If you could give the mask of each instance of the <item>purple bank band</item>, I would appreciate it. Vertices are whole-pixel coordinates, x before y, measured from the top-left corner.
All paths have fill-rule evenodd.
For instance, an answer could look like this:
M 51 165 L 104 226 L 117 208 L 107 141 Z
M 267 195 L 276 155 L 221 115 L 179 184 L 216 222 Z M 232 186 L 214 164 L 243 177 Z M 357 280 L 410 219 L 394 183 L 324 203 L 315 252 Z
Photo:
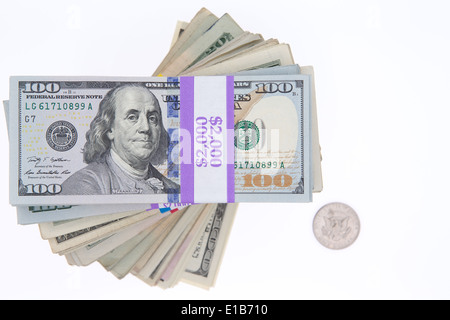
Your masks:
M 194 155 L 192 151 L 194 147 L 193 135 L 194 127 L 194 77 L 181 77 L 180 80 L 180 156 L 181 160 L 180 167 L 180 192 L 181 202 L 194 202 L 194 166 L 193 159 Z
M 208 202 L 225 202 L 231 203 L 235 202 L 234 147 L 234 76 L 225 77 L 214 77 L 210 78 L 206 77 L 197 78 L 193 77 L 180 77 L 180 162 L 181 202 L 198 202 L 197 200 Z M 215 111 L 221 114 L 220 118 L 224 118 L 222 132 L 225 140 L 224 151 L 227 155 L 223 160 L 223 169 L 217 168 L 212 162 L 207 165 L 210 169 L 203 169 L 202 163 L 198 160 L 198 155 L 205 153 L 208 147 L 205 143 L 205 150 L 199 141 L 198 133 L 199 125 L 205 125 L 209 119 L 217 119 Z M 208 197 L 207 192 L 212 192 L 210 201 Z M 210 159 L 206 156 L 204 160 L 207 164 Z M 218 194 L 214 194 L 214 190 L 221 190 Z M 217 96 L 222 101 L 213 99 Z M 207 123 L 212 126 L 212 121 Z M 210 179 L 209 173 L 213 175 Z M 220 108 L 216 109 L 219 104 Z
M 235 203 L 235 184 L 234 153 L 234 76 L 227 76 L 226 86 L 227 94 L 227 142 L 228 140 L 227 149 L 227 203 Z
M 146 211 L 150 211 L 155 209 L 159 209 L 159 204 L 152 204 L 151 203 L 150 208 L 146 209 Z

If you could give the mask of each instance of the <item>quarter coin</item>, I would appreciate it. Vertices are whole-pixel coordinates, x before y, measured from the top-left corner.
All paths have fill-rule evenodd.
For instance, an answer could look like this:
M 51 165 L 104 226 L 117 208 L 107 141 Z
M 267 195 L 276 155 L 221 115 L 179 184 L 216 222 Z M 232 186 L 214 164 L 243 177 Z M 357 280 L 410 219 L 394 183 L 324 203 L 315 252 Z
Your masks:
M 348 205 L 343 203 L 335 202 L 336 203 L 331 203 L 324 206 L 317 212 L 313 222 L 313 231 L 316 238 L 322 245 L 329 249 L 338 250 L 346 248 L 353 244 L 359 235 L 360 229 L 360 221 L 356 212 Z

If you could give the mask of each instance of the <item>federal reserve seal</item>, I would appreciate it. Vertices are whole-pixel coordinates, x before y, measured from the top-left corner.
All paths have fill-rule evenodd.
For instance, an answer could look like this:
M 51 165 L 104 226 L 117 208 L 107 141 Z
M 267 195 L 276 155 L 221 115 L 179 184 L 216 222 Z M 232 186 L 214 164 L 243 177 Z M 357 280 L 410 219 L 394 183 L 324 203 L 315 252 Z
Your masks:
M 331 203 L 322 207 L 317 213 L 314 219 L 313 228 L 314 233 L 318 241 L 324 246 L 330 249 L 338 250 L 346 248 L 355 242 L 360 232 L 360 221 L 355 211 L 348 205 L 341 203 Z
M 258 128 L 253 122 L 245 120 L 237 122 L 234 128 L 234 132 L 235 136 L 234 141 L 235 147 L 242 150 L 249 150 L 255 147 L 259 141 L 260 137 L 260 133 Z
M 75 127 L 71 123 L 66 121 L 61 120 L 55 122 L 51 124 L 47 130 L 46 135 L 46 139 L 49 146 L 54 150 L 62 152 L 67 151 L 74 147 L 77 141 L 77 132 Z

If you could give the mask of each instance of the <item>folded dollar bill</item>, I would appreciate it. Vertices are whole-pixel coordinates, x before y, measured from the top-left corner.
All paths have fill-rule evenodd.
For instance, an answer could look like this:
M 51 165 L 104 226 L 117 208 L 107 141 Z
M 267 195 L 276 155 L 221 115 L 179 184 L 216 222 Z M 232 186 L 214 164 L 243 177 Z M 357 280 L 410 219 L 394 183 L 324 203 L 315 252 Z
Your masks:
M 36 77 L 11 77 L 9 123 L 18 123 L 10 128 L 11 142 L 10 200 L 13 205 L 65 205 L 131 203 L 175 203 L 182 202 L 209 203 L 232 202 L 309 202 L 312 196 L 311 162 L 310 77 L 306 75 L 260 75 L 248 76 L 122 78 Z

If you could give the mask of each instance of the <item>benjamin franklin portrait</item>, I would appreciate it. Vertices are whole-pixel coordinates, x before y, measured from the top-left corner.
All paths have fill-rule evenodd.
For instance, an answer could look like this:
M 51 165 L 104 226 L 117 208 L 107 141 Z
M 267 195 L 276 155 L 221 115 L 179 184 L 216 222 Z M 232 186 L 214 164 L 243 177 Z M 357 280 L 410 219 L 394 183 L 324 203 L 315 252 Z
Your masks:
M 86 141 L 83 151 L 83 159 L 87 166 L 72 175 L 62 184 L 62 195 L 136 194 L 179 193 L 179 185 L 172 181 L 156 170 L 155 166 L 162 164 L 167 158 L 169 136 L 163 125 L 161 111 L 157 98 L 146 87 L 135 85 L 123 85 L 110 90 L 100 103 L 98 113 L 90 124 L 90 128 L 86 134 Z

